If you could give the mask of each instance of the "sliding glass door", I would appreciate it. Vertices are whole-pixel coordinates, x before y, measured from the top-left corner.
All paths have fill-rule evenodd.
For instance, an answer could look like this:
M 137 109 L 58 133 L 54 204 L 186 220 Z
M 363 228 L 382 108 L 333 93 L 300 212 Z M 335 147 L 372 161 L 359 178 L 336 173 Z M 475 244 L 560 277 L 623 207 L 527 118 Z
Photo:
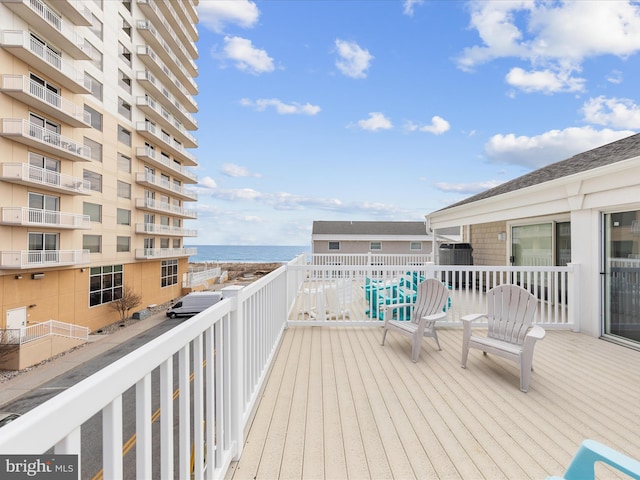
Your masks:
M 604 334 L 634 341 L 640 341 L 640 210 L 604 214 L 604 263 L 603 267 L 604 319 Z

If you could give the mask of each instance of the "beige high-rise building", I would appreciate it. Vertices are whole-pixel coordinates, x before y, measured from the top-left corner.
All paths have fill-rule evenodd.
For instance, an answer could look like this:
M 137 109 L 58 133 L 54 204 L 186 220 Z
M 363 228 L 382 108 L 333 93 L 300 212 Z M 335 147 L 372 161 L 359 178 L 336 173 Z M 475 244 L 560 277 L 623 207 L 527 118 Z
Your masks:
M 0 0 L 0 329 L 13 329 L 51 320 L 97 329 L 120 318 L 109 305 L 127 287 L 143 297 L 139 308 L 168 301 L 182 295 L 182 275 L 188 270 L 188 256 L 197 253 L 183 244 L 197 233 L 184 224 L 195 217 L 196 195 L 188 188 L 198 180 L 190 168 L 196 166 L 195 148 L 197 76 L 197 0 Z

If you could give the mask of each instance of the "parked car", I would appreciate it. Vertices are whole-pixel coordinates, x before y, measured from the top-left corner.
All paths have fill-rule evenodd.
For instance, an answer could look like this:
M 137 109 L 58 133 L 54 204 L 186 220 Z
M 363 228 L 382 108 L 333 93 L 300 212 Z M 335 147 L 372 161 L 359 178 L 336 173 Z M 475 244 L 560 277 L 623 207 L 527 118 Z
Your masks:
M 11 422 L 20 417 L 20 415 L 15 413 L 5 412 L 0 412 L 0 427 L 1 427 Z
M 207 291 L 205 292 L 193 292 L 188 294 L 169 308 L 166 312 L 166 316 L 172 318 L 182 315 L 194 315 L 201 312 L 217 303 L 223 299 L 223 296 L 221 292 L 213 292 Z

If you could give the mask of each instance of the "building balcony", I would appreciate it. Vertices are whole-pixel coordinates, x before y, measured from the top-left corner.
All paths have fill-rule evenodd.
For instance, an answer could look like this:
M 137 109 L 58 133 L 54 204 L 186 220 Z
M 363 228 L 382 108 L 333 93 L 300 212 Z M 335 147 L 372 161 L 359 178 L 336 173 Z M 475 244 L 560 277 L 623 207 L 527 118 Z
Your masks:
M 0 180 L 7 182 L 24 185 L 58 193 L 76 195 L 91 195 L 90 182 L 79 178 L 23 163 L 4 163 L 1 165 Z
M 195 219 L 197 218 L 197 214 L 195 210 L 190 210 L 164 202 L 159 202 L 154 199 L 148 198 L 136 198 L 136 208 L 140 210 L 144 210 L 162 213 L 176 217 Z
M 177 10 L 172 8 L 170 2 L 159 2 L 159 6 L 170 25 L 175 31 L 182 32 L 193 42 L 197 42 L 198 38 L 198 32 L 196 26 L 198 22 L 198 17 L 196 9 L 193 3 L 183 2 Z
M 197 230 L 158 224 L 148 223 L 138 223 L 136 226 L 136 233 L 151 235 L 169 236 L 186 237 L 197 237 Z
M 56 0 L 55 6 L 58 11 L 76 25 L 81 26 L 92 26 L 92 17 L 91 12 L 86 5 L 85 0 Z
M 138 172 L 136 175 L 136 183 L 154 188 L 154 189 L 170 193 L 175 197 L 177 197 L 183 200 L 192 201 L 197 201 L 197 193 L 187 191 L 182 185 L 177 185 L 156 175 L 151 174 L 144 172 Z
M 6 94 L 58 120 L 71 126 L 80 128 L 85 127 L 90 127 L 91 117 L 89 113 L 84 111 L 83 107 L 49 90 L 26 76 L 5 74 L 2 79 L 0 90 Z
M 75 63 L 63 60 L 61 56 L 48 49 L 31 37 L 28 31 L 18 30 L 2 30 L 0 34 L 0 46 L 29 65 L 51 78 L 55 82 L 75 93 L 82 94 L 91 94 L 91 81 L 89 77 L 75 68 Z
M 163 36 L 170 44 L 183 63 L 188 63 L 191 59 L 198 58 L 198 51 L 195 44 L 188 36 L 182 28 L 176 29 L 167 21 L 164 15 L 153 0 L 137 0 L 138 5 L 145 15 L 161 32 Z M 173 12 L 173 7 L 169 4 L 169 10 Z
M 23 207 L 1 207 L 1 223 L 5 225 L 18 226 L 37 226 L 41 228 L 70 229 L 81 229 L 86 230 L 91 228 L 90 219 L 88 215 Z
M 156 125 L 148 121 L 140 121 L 135 123 L 136 131 L 143 137 L 160 146 L 160 148 L 173 156 L 184 164 L 190 166 L 195 166 L 197 163 L 195 156 L 186 150 L 184 146 L 178 141 L 165 132 Z
M 17 269 L 38 268 L 83 265 L 90 263 L 90 251 L 86 250 L 37 250 L 15 251 L 0 251 L 0 269 Z
M 138 45 L 136 51 L 138 57 L 142 59 L 144 63 L 159 81 L 162 88 L 167 88 L 172 94 L 184 99 L 189 99 L 192 95 L 180 80 L 176 77 L 172 71 L 161 59 L 149 45 Z
M 181 165 L 169 159 L 155 150 L 145 146 L 145 147 L 136 147 L 136 157 L 148 163 L 164 170 L 168 170 L 174 178 L 177 178 L 183 182 L 192 184 L 197 183 L 197 175 Z
M 136 25 L 138 31 L 145 40 L 158 54 L 167 66 L 168 64 L 177 77 L 193 95 L 197 94 L 198 90 L 194 79 L 198 74 L 197 68 L 193 60 L 185 55 L 182 57 L 186 62 L 181 61 L 176 55 L 171 47 L 158 32 L 149 20 L 137 20 Z
M 145 114 L 145 116 L 160 125 L 177 139 L 185 148 L 197 148 L 197 141 L 195 137 L 187 131 L 181 123 L 175 118 L 154 99 L 148 96 L 138 96 L 136 99 L 136 104 Z
M 157 259 L 166 258 L 185 257 L 197 255 L 197 248 L 146 248 L 144 249 L 135 249 L 135 255 L 136 259 Z
M 175 116 L 190 128 L 191 124 L 196 127 L 197 123 L 191 112 L 197 112 L 198 108 L 197 103 L 191 95 L 180 95 L 180 98 L 177 98 L 148 70 L 136 72 L 136 78 L 139 84 L 149 93 L 158 100 Z
M 90 60 L 92 53 L 91 45 L 85 41 L 84 37 L 78 34 L 74 26 L 68 23 L 56 12 L 51 9 L 43 2 L 39 0 L 0 0 L 0 2 L 19 16 L 35 31 L 41 34 L 62 50 L 73 58 L 80 60 Z
M 0 135 L 18 142 L 51 154 L 60 157 L 73 161 L 91 161 L 91 148 L 68 138 L 22 119 L 10 119 L 4 118 L 2 121 L 2 131 Z

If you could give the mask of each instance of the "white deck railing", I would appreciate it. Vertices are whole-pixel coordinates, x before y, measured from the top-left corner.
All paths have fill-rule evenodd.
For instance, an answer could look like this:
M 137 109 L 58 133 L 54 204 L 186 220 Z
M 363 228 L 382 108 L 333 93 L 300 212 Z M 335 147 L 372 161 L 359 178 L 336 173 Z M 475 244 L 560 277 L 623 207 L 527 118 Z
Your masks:
M 318 267 L 306 264 L 304 255 L 295 260 L 245 287 L 233 286 L 223 289 L 225 299 L 46 402 L 4 427 L 0 436 L 0 454 L 41 454 L 51 449 L 58 454 L 81 454 L 80 434 L 83 424 L 96 414 L 102 415 L 102 464 L 104 478 L 123 478 L 123 422 L 134 422 L 136 438 L 135 473 L 128 470 L 127 475 L 141 479 L 152 478 L 152 451 L 160 452 L 160 478 L 177 478 L 224 478 L 231 461 L 242 454 L 244 435 L 286 327 L 297 323 L 286 319 L 296 315 L 301 296 L 361 280 L 380 281 L 379 285 L 388 285 L 408 272 L 407 266 Z M 569 318 L 571 318 L 573 277 L 577 274 L 577 266 L 548 268 L 470 267 L 443 267 L 428 265 L 408 270 L 426 276 L 440 276 L 447 282 L 454 273 L 471 275 L 471 282 L 457 292 L 480 297 L 484 287 L 508 278 L 533 287 L 556 289 L 567 285 Z M 159 397 L 159 438 L 152 435 L 152 399 Z M 135 385 L 135 408 L 123 409 L 123 395 Z M 178 387 L 178 407 L 174 410 L 174 392 Z M 320 324 L 335 326 L 342 323 L 326 321 Z M 152 385 L 151 378 L 157 373 L 159 380 Z M 551 298 L 542 297 L 541 301 L 552 303 Z M 375 321 L 371 316 L 362 325 Z
M 5 329 L 0 331 L 0 343 L 5 344 L 20 345 L 53 335 L 87 341 L 90 330 L 86 327 L 71 324 L 54 320 L 49 320 L 17 329 Z

